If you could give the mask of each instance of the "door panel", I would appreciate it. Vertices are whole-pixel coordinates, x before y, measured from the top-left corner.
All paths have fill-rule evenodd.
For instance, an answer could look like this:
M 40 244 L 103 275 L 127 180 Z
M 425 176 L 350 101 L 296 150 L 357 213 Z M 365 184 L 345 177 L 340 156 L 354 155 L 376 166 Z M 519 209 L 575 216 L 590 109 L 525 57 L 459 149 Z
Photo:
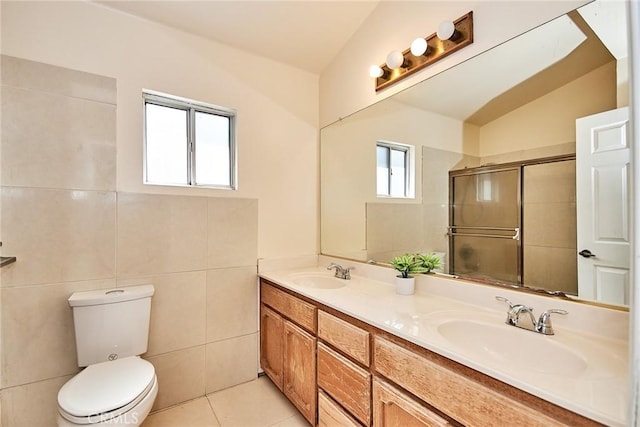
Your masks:
M 629 111 L 627 107 L 582 118 L 576 121 L 576 148 L 578 269 L 579 297 L 612 304 L 627 305 L 629 300 L 630 236 L 630 199 L 631 189 L 629 133 Z

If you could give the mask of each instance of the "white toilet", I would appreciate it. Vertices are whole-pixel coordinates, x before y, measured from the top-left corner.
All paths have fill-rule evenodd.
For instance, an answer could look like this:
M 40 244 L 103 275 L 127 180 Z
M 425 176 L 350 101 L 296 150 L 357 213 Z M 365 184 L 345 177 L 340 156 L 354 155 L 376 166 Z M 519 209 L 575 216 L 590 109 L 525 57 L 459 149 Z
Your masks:
M 151 284 L 124 288 L 74 293 L 68 300 L 73 310 L 78 366 L 87 367 L 63 385 L 58 394 L 58 426 L 97 425 L 122 425 L 139 426 L 150 411 L 158 392 L 157 378 L 152 364 L 138 357 L 147 351 L 151 303 L 154 288 Z

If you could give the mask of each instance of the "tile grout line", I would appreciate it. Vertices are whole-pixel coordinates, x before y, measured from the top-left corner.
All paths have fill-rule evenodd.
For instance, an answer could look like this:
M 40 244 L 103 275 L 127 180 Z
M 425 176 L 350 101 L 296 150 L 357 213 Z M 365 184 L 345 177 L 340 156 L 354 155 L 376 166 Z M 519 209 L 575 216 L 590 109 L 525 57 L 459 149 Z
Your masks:
M 222 425 L 219 418 L 215 412 L 212 403 L 207 394 L 205 394 L 205 398 L 207 401 L 209 407 L 218 426 L 222 427 Z

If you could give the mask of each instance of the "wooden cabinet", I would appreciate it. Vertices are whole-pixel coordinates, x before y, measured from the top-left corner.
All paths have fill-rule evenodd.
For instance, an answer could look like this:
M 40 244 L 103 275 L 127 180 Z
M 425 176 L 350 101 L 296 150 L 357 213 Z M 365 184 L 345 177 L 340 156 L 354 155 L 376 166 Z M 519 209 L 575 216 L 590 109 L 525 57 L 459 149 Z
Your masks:
M 332 345 L 340 351 L 351 358 L 367 367 L 370 365 L 370 332 L 349 323 L 320 309 L 318 312 L 318 337 Z
M 261 286 L 261 332 L 260 336 L 261 348 L 260 360 L 263 370 L 282 391 L 312 425 L 316 424 L 317 399 L 316 394 L 316 337 L 311 333 L 315 332 L 316 319 L 314 306 L 263 282 Z M 307 333 L 302 327 L 306 328 L 311 331 Z
M 396 343 L 376 335 L 374 342 L 374 359 L 376 372 L 399 385 L 433 407 L 466 426 L 504 426 L 508 425 L 529 426 L 552 426 L 597 425 L 591 421 L 528 394 L 435 354 L 426 350 L 419 353 L 411 350 L 404 344 Z
M 375 379 L 373 385 L 373 425 L 377 427 L 425 427 L 453 426 L 449 421 L 423 405 L 407 394 L 402 392 L 381 380 Z
M 262 369 L 282 392 L 283 388 L 284 347 L 283 343 L 284 333 L 284 321 L 282 317 L 272 310 L 263 304 L 261 304 L 260 315 L 261 334 L 260 335 L 260 356 Z
M 316 418 L 316 365 L 315 361 L 316 349 L 316 339 L 312 336 L 290 322 L 285 321 L 284 328 L 284 360 L 283 381 L 285 394 L 311 424 L 315 424 Z
M 336 310 L 279 288 L 262 279 L 260 313 L 261 325 L 260 344 L 262 368 L 312 425 L 329 426 L 441 426 L 454 425 L 477 426 L 590 426 L 598 423 L 500 381 L 377 328 L 343 314 Z
M 331 398 L 321 391 L 318 391 L 318 427 L 334 427 L 338 426 L 351 427 L 361 427 L 361 424 L 356 421 L 353 417 L 344 410 Z
M 312 334 L 316 334 L 316 307 L 292 295 L 282 291 L 262 281 L 261 290 L 261 295 L 262 303 L 269 306 L 282 315 Z
M 318 310 L 318 338 L 332 346 L 335 350 L 322 343 L 318 343 L 318 387 L 323 390 L 330 396 L 353 417 L 366 426 L 371 425 L 371 374 L 368 368 L 370 364 L 370 332 L 323 310 Z
M 320 343 L 317 351 L 318 365 L 318 386 L 324 390 L 366 426 L 371 424 L 371 374 L 366 370 L 360 367 L 326 346 Z

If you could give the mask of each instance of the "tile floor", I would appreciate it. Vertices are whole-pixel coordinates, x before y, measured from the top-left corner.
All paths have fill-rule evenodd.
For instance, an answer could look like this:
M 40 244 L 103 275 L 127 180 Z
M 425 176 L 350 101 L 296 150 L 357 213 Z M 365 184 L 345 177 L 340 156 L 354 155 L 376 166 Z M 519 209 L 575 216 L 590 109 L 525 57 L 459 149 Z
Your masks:
M 265 375 L 255 380 L 193 400 L 149 415 L 141 427 L 268 427 L 309 427 L 308 423 L 288 400 Z

